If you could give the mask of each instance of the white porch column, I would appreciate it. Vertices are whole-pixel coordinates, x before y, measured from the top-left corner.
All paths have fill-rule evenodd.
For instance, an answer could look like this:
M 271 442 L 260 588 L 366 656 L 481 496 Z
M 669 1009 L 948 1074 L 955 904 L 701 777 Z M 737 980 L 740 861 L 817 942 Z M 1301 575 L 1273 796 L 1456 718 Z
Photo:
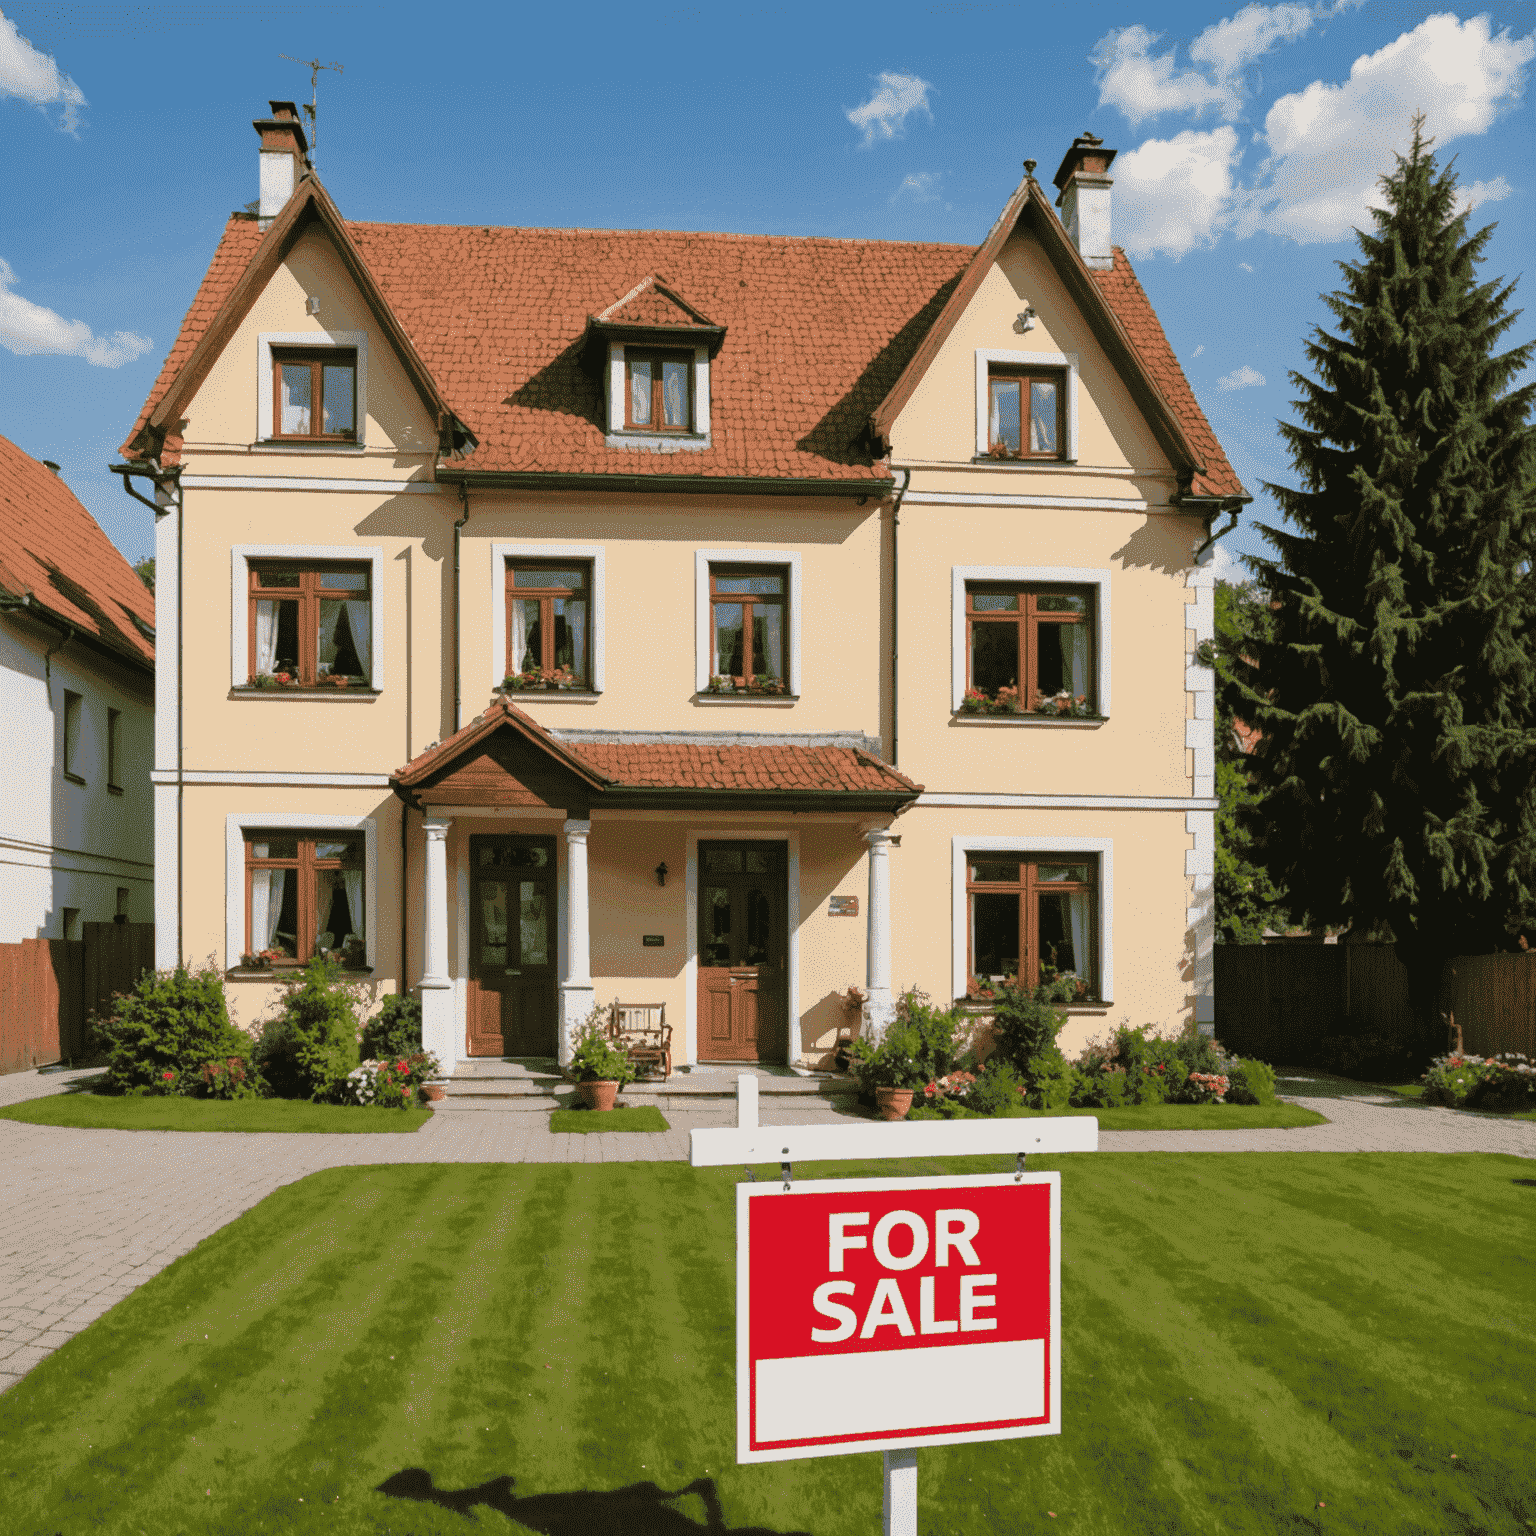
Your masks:
M 891 986 L 890 890 L 889 853 L 892 835 L 887 828 L 865 829 L 864 837 L 868 846 L 867 953 L 866 1001 L 864 1005 L 861 1035 L 873 1041 L 882 1039 L 895 1017 Z
M 558 1048 L 560 1066 L 570 1063 L 574 1048 L 575 1036 L 594 1005 L 594 989 L 590 972 L 590 940 L 587 841 L 591 828 L 591 821 L 569 818 L 564 822 L 567 856 L 566 883 L 567 919 L 566 973 L 561 983 L 561 1015 Z
M 422 1035 L 424 1049 L 436 1055 L 445 1073 L 452 1073 L 462 1053 L 462 1043 L 457 1039 L 452 981 L 448 973 L 448 887 L 446 841 L 451 821 L 425 818 L 424 925 L 424 967 L 419 986 L 422 1008 Z

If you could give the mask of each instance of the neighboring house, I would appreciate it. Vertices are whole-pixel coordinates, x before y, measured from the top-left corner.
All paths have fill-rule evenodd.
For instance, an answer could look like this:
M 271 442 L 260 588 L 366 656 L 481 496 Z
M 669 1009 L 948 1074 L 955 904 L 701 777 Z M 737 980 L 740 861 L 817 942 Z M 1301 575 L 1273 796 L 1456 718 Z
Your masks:
M 0 944 L 40 938 L 79 939 L 85 922 L 153 921 L 153 830 L 150 775 L 154 721 L 154 596 L 55 471 L 0 436 L 0 718 L 4 725 L 4 792 L 0 796 Z
M 442 1056 L 564 1054 L 593 1001 L 666 1002 L 678 1060 L 827 1060 L 852 986 L 867 989 L 866 1023 L 882 1029 L 900 987 L 964 998 L 973 980 L 1052 964 L 1082 980 L 1065 1048 L 1125 1019 L 1167 1027 L 1211 1019 L 1212 675 L 1193 655 L 1212 632 L 1212 576 L 1195 562 L 1215 516 L 1246 500 L 1127 262 L 1109 243 L 1110 151 L 1084 135 L 1062 162 L 1062 208 L 1027 174 L 982 247 L 856 240 L 348 223 L 309 170 L 297 112 L 275 102 L 261 133 L 260 214 L 233 215 L 164 369 L 122 452 L 156 487 L 162 644 L 156 780 L 159 960 L 220 954 L 247 1022 L 271 999 L 273 977 L 241 959 L 268 949 L 281 967 L 325 947 L 370 970 L 379 990 L 421 989 L 427 1043 Z

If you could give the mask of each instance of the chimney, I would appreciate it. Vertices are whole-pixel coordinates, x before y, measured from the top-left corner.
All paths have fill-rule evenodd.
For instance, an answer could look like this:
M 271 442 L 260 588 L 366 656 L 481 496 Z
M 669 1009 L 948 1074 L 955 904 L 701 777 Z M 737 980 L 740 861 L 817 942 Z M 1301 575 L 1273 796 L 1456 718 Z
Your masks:
M 1117 151 L 1103 148 L 1103 140 L 1085 131 L 1073 142 L 1054 178 L 1054 185 L 1061 191 L 1056 203 L 1067 231 L 1089 269 L 1106 270 L 1113 268 L 1113 253 L 1111 243 L 1111 189 L 1114 181 L 1107 173 Z
M 307 143 L 296 104 L 286 101 L 270 101 L 272 117 L 252 122 L 261 137 L 259 157 L 260 187 L 258 218 L 262 229 L 267 228 L 293 194 L 300 176 L 307 165 Z

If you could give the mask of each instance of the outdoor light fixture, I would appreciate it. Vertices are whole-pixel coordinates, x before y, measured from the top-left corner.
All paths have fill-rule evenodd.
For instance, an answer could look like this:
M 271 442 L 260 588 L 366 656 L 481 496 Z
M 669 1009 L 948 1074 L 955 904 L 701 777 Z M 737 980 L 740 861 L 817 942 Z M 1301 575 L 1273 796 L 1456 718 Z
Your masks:
M 666 882 L 666 878 L 668 871 L 664 861 L 656 866 L 655 873 L 658 886 L 664 887 Z
M 311 316 L 318 316 L 320 309 L 320 300 L 318 296 L 308 296 L 305 303 L 306 313 Z

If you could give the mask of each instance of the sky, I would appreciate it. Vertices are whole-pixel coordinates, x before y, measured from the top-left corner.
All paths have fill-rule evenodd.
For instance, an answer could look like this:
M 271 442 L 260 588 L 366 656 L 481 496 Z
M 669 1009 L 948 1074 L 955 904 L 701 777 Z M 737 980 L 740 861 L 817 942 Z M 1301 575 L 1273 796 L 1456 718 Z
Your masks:
M 1536 50 L 1536 0 L 1452 9 L 1383 0 L 1264 4 L 811 4 L 691 7 L 253 4 L 50 4 L 0 0 L 0 139 L 7 171 L 0 207 L 0 431 L 34 456 L 60 462 L 64 478 L 130 560 L 152 552 L 151 517 L 106 470 L 157 375 L 230 213 L 257 197 L 257 137 L 250 125 L 272 99 L 309 99 L 310 69 L 282 55 L 342 65 L 320 73 L 316 165 L 346 218 L 406 222 L 699 230 L 980 243 L 1031 157 L 1047 183 L 1075 134 L 1090 129 L 1114 148 L 1113 238 L 1129 252 L 1201 403 L 1254 501 L 1217 556 L 1220 573 L 1241 573 L 1231 556 L 1264 548 L 1256 524 L 1277 518 L 1262 482 L 1294 483 L 1274 423 L 1293 416 L 1288 371 L 1305 367 L 1304 348 L 1377 188 L 1419 109 L 1474 205 L 1473 223 L 1496 223 L 1483 276 L 1522 277 L 1536 233 L 1532 121 L 1525 103 Z M 1536 307 L 1511 330 L 1510 344 L 1536 338 Z

